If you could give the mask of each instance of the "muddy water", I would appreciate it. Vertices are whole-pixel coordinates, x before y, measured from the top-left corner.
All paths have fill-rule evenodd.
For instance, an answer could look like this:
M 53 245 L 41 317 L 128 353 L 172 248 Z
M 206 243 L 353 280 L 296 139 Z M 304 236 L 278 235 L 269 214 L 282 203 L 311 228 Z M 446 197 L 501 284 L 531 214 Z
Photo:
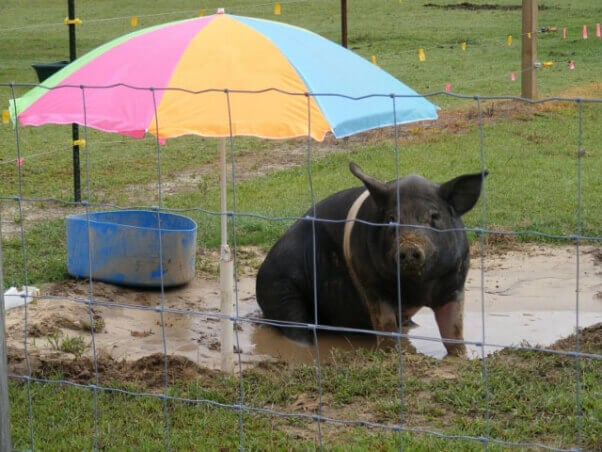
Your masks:
M 470 342 L 489 344 L 484 348 L 468 344 L 468 356 L 476 358 L 504 347 L 528 344 L 546 346 L 572 333 L 577 325 L 582 327 L 602 322 L 602 251 L 583 247 L 577 276 L 575 248 L 529 246 L 521 250 L 474 260 L 467 280 L 465 310 L 465 339 Z M 105 327 L 93 336 L 95 350 L 109 353 L 116 359 L 134 360 L 152 354 L 165 352 L 184 356 L 204 367 L 219 369 L 221 361 L 219 309 L 220 301 L 219 282 L 215 279 L 196 279 L 184 287 L 170 290 L 162 294 L 157 291 L 128 289 L 102 283 L 94 283 L 94 299 L 111 302 L 118 305 L 94 306 L 94 314 L 102 318 Z M 238 279 L 236 298 L 238 315 L 241 319 L 236 328 L 236 359 L 244 367 L 263 360 L 277 358 L 293 362 L 315 363 L 318 353 L 322 361 L 333 359 L 333 349 L 375 348 L 374 337 L 324 334 L 319 335 L 318 346 L 301 346 L 286 339 L 271 327 L 258 326 L 252 321 L 262 317 L 255 298 L 254 277 L 245 276 Z M 42 297 L 28 305 L 27 318 L 28 330 L 38 332 L 36 337 L 27 337 L 29 353 L 57 353 L 47 338 L 58 326 L 64 336 L 83 336 L 92 345 L 90 331 L 77 326 L 89 321 L 90 314 L 85 304 L 73 301 L 89 297 L 89 283 L 85 281 L 67 281 L 42 287 Z M 413 317 L 418 326 L 403 332 L 409 334 L 409 341 L 403 344 L 408 350 L 440 358 L 445 354 L 432 313 L 427 307 Z M 8 346 L 23 351 L 24 308 L 7 310 Z M 160 313 L 161 306 L 178 311 Z M 93 350 L 91 346 L 85 353 L 92 355 Z
M 272 356 L 285 361 L 312 364 L 316 362 L 318 356 L 321 362 L 329 362 L 336 356 L 332 353 L 336 350 L 349 351 L 360 348 L 371 350 L 376 348 L 376 341 L 374 337 L 367 335 L 351 335 L 331 334 L 325 333 L 319 335 L 317 345 L 300 345 L 293 341 L 286 339 L 272 328 L 264 326 L 258 326 L 251 337 L 255 352 L 262 355 Z
M 573 333 L 577 326 L 582 327 L 602 322 L 602 267 L 596 254 L 590 249 L 580 256 L 580 274 L 576 273 L 576 256 L 573 248 L 555 248 L 533 247 L 526 252 L 511 252 L 502 256 L 495 256 L 473 262 L 467 281 L 465 309 L 465 340 L 472 343 L 467 344 L 467 355 L 472 358 L 477 358 L 505 347 L 522 345 L 545 346 Z M 252 338 L 258 353 L 275 356 L 290 361 L 315 362 L 317 352 L 321 359 L 330 359 L 332 349 L 375 348 L 375 339 L 362 336 L 343 336 L 324 335 L 319 338 L 318 347 L 302 347 L 277 335 L 271 328 L 258 328 Z M 408 350 L 440 358 L 446 355 L 431 309 L 423 308 L 413 317 L 416 327 L 402 331 L 409 336 L 409 343 L 402 344 Z
M 488 344 L 482 349 L 481 345 L 467 344 L 467 355 L 472 358 L 478 358 L 496 351 L 503 347 L 518 346 L 548 346 L 560 338 L 568 336 L 574 332 L 576 323 L 575 311 L 521 311 L 493 312 L 485 313 L 484 322 L 485 328 L 483 337 L 483 318 L 480 312 L 467 311 L 465 315 L 465 340 L 470 342 Z M 436 325 L 432 313 L 423 310 L 416 315 L 415 320 L 419 325 L 411 330 L 410 335 L 415 336 L 410 340 L 418 352 L 440 358 L 445 357 L 445 349 L 439 341 Z M 582 327 L 602 322 L 602 313 L 582 312 L 578 323 Z
M 467 357 L 472 358 L 481 358 L 504 347 L 521 346 L 536 346 L 543 347 L 573 333 L 577 322 L 574 311 L 526 311 L 485 313 L 484 319 L 481 313 L 467 311 L 465 315 L 465 339 L 467 343 Z M 318 354 L 321 362 L 327 362 L 333 359 L 333 351 L 338 350 L 352 350 L 360 348 L 371 350 L 376 348 L 376 339 L 365 335 L 347 335 L 321 334 L 318 339 L 318 346 L 303 346 L 284 338 L 271 328 L 265 327 L 257 327 L 252 337 L 255 353 L 272 356 L 290 362 L 315 363 Z M 441 342 L 436 323 L 430 310 L 424 309 L 417 313 L 414 319 L 417 325 L 402 332 L 408 338 L 401 341 L 403 349 L 409 352 L 420 353 L 442 359 L 447 354 Z M 602 322 L 602 313 L 582 312 L 579 319 L 580 328 Z M 485 327 L 483 332 L 483 319 Z

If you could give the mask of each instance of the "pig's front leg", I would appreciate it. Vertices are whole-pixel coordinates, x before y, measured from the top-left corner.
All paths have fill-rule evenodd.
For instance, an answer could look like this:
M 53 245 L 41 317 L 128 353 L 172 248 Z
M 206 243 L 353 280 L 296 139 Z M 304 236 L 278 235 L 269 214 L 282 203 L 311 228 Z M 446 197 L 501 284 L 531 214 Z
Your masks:
M 378 301 L 369 309 L 373 329 L 377 331 L 390 332 L 399 332 L 397 308 L 386 302 Z M 399 343 L 396 337 L 383 336 L 377 335 L 377 346 L 386 348 L 391 347 L 397 347 Z M 416 349 L 407 338 L 402 337 L 400 343 L 402 349 L 416 354 Z M 412 316 L 419 308 L 404 310 L 402 314 L 402 318 L 406 315 Z
M 433 309 L 441 337 L 444 341 L 444 345 L 447 350 L 448 355 L 459 356 L 464 356 L 466 353 L 466 348 L 464 343 L 449 342 L 444 339 L 463 340 L 463 317 L 464 299 L 463 294 L 458 300 L 449 302 Z
M 394 307 L 384 302 L 375 300 L 375 301 L 367 303 L 369 313 L 372 327 L 375 331 L 392 332 L 398 331 L 397 316 Z M 388 337 L 377 335 L 377 345 L 382 345 L 390 343 L 395 340 Z

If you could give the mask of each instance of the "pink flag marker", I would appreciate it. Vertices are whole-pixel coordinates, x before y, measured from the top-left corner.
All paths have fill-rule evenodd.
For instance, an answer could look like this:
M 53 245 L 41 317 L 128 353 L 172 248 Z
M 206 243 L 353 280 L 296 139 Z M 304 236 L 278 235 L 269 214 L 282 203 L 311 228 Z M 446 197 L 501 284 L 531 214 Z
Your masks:
M 596 36 L 597 38 L 601 38 L 602 36 L 601 27 L 600 23 L 597 23 L 596 26 Z
M 515 72 L 511 72 L 510 75 L 510 79 L 511 81 L 515 81 L 516 79 L 516 77 Z
M 445 91 L 448 92 L 452 91 L 451 90 L 451 83 L 446 83 L 445 87 Z
M 19 157 L 21 158 L 18 158 L 16 163 L 17 167 L 21 167 L 23 165 L 24 161 L 24 157 Z
M 588 39 L 588 34 L 587 25 L 583 25 L 582 35 L 583 39 Z
M 563 39 L 566 39 L 567 37 L 567 28 L 565 28 L 567 27 L 563 28 L 562 35 L 563 33 Z
M 575 65 L 573 60 L 570 60 L 569 63 L 569 69 L 573 70 L 575 69 Z

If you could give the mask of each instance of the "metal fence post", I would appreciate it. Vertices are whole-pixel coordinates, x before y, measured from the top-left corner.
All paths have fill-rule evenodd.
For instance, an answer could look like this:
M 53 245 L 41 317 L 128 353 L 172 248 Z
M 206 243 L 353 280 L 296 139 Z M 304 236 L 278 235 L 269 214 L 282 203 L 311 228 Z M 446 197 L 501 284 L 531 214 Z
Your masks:
M 74 202 L 81 202 L 81 186 L 80 163 L 80 149 L 79 128 L 78 124 L 72 124 L 72 144 L 73 162 Z M 70 62 L 73 62 L 77 58 L 76 45 L 76 26 L 75 7 L 74 0 L 68 0 L 68 25 Z
M 7 350 L 5 336 L 5 306 L 4 293 L 3 270 L 2 239 L 1 214 L 0 212 L 0 451 L 11 451 L 10 420 L 10 414 L 8 388 L 8 363 Z

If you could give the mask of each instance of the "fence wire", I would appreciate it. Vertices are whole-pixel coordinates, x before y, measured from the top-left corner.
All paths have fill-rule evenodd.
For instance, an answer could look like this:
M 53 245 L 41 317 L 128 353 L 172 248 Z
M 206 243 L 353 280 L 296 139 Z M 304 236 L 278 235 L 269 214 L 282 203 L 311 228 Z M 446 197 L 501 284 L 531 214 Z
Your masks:
M 404 402 L 410 388 L 406 387 L 404 353 L 398 353 L 399 397 L 400 410 L 398 418 L 390 422 L 338 418 L 327 414 L 324 409 L 328 389 L 324 387 L 319 332 L 356 333 L 392 339 L 401 347 L 403 341 L 416 340 L 444 344 L 441 338 L 410 334 L 403 331 L 400 324 L 398 331 L 376 331 L 324 325 L 318 322 L 318 283 L 313 286 L 314 320 L 308 323 L 295 323 L 266 319 L 260 316 L 243 314 L 238 283 L 240 272 L 238 257 L 241 230 L 236 222 L 245 219 L 253 219 L 268 224 L 289 224 L 296 220 L 311 222 L 312 227 L 313 281 L 318 281 L 316 227 L 320 223 L 350 221 L 319 218 L 316 208 L 318 201 L 313 175 L 316 161 L 313 155 L 314 144 L 310 137 L 310 109 L 308 96 L 308 132 L 305 142 L 304 170 L 307 178 L 311 214 L 297 217 L 269 215 L 258 212 L 239 211 L 237 199 L 240 188 L 233 133 L 227 139 L 229 144 L 231 211 L 214 210 L 201 206 L 181 208 L 168 207 L 164 202 L 167 196 L 163 189 L 166 177 L 161 170 L 166 151 L 157 139 L 155 144 L 156 178 L 158 205 L 124 206 L 103 202 L 94 202 L 92 156 L 95 144 L 88 134 L 88 127 L 83 123 L 86 143 L 84 157 L 87 200 L 78 203 L 52 196 L 25 196 L 22 185 L 23 175 L 19 165 L 15 192 L 0 194 L 1 205 L 16 204 L 19 223 L 19 244 L 22 257 L 21 275 L 24 285 L 30 285 L 25 205 L 35 209 L 41 204 L 54 203 L 69 207 L 83 208 L 88 224 L 92 221 L 92 213 L 105 209 L 128 209 L 143 208 L 160 213 L 192 214 L 216 219 L 226 215 L 229 222 L 235 270 L 234 287 L 234 314 L 226 316 L 212 309 L 179 309 L 167 305 L 165 284 L 161 267 L 160 304 L 156 306 L 135 305 L 99 299 L 96 293 L 97 281 L 89 278 L 88 295 L 63 297 L 43 293 L 39 299 L 51 301 L 63 300 L 86 307 L 90 325 L 95 325 L 95 309 L 104 308 L 159 314 L 163 381 L 161 392 L 144 392 L 103 384 L 96 328 L 90 328 L 92 383 L 83 384 L 69 378 L 40 378 L 30 364 L 31 336 L 27 302 L 23 308 L 23 358 L 26 362 L 25 372 L 12 374 L 0 360 L 0 385 L 9 379 L 26 386 L 28 437 L 26 449 L 39 450 L 47 447 L 37 439 L 36 428 L 39 422 L 33 393 L 39 388 L 56 386 L 77 388 L 91 393 L 93 428 L 91 448 L 96 451 L 104 448 L 100 424 L 101 414 L 100 394 L 118 394 L 161 401 L 164 424 L 162 448 L 172 450 L 173 403 L 217 408 L 236 412 L 238 420 L 238 448 L 242 450 L 248 447 L 246 436 L 253 427 L 252 416 L 258 416 L 314 422 L 316 427 L 315 448 L 328 449 L 330 444 L 323 431 L 326 424 L 379 430 L 396 434 L 428 435 L 449 441 L 451 448 L 459 440 L 466 440 L 486 448 L 491 444 L 515 448 L 535 448 L 560 451 L 581 449 L 583 442 L 583 400 L 581 376 L 583 360 L 602 360 L 602 354 L 581 352 L 579 328 L 582 324 L 580 312 L 581 245 L 586 242 L 600 244 L 602 236 L 583 234 L 583 168 L 584 104 L 601 104 L 601 99 L 555 98 L 533 101 L 511 96 L 466 96 L 445 92 L 436 92 L 427 97 L 447 96 L 474 102 L 478 121 L 478 142 L 474 151 L 478 158 L 481 174 L 487 169 L 487 161 L 484 101 L 514 101 L 533 104 L 554 102 L 577 105 L 577 185 L 574 235 L 553 234 L 533 229 L 519 231 L 487 229 L 488 213 L 486 208 L 489 191 L 485 183 L 481 198 L 480 226 L 462 229 L 478 236 L 480 276 L 481 340 L 454 341 L 479 348 L 482 367 L 484 433 L 476 436 L 451 434 L 432 428 L 412 427 Z M 244 383 L 246 366 L 240 353 L 236 353 L 234 377 L 238 380 L 238 393 L 234 404 L 207 398 L 190 398 L 177 396 L 174 388 L 179 382 L 172 379 L 167 315 L 171 314 L 201 321 L 230 321 L 233 328 L 236 350 L 241 351 L 240 326 L 297 328 L 311 331 L 314 341 L 317 405 L 314 413 L 290 411 L 264 406 L 254 406 L 247 400 Z M 493 343 L 487 339 L 485 276 L 486 240 L 488 236 L 525 236 L 537 239 L 561 240 L 574 244 L 576 257 L 575 317 L 576 333 L 574 350 L 566 351 L 526 344 Z M 498 438 L 491 422 L 496 415 L 491 405 L 490 364 L 486 347 L 566 356 L 574 359 L 575 373 L 575 448 L 563 448 L 535 441 L 510 441 Z M 392 163 L 395 179 L 402 177 L 399 126 L 393 128 L 393 150 Z M 15 162 L 22 157 L 20 127 L 14 127 Z M 399 268 L 397 273 L 398 315 L 400 319 L 403 300 L 403 287 Z M 0 409 L 0 432 L 10 431 L 10 414 Z M 391 225 L 357 219 L 353 221 L 375 227 L 396 227 Z M 0 288 L 4 294 L 2 277 L 8 265 L 0 259 Z M 3 309 L 0 305 L 0 333 L 6 334 Z M 163 245 L 159 234 L 159 263 L 163 265 Z M 85 118 L 86 104 L 86 90 L 82 88 L 82 103 Z M 396 115 L 396 99 L 392 97 L 392 116 Z M 92 275 L 92 254 L 88 252 L 88 266 Z M 0 209 L 0 237 L 2 233 L 3 209 Z M 424 230 L 428 226 L 400 225 Z M 14 100 L 16 85 L 10 84 Z M 439 233 L 451 232 L 455 229 L 437 230 Z M 199 430 L 196 434 L 201 439 L 205 433 Z M 403 438 L 399 435 L 398 444 L 403 444 Z M 161 125 L 157 122 L 153 126 L 158 130 Z M 154 100 L 154 90 L 148 89 Z M 160 215 L 158 229 L 162 231 Z

